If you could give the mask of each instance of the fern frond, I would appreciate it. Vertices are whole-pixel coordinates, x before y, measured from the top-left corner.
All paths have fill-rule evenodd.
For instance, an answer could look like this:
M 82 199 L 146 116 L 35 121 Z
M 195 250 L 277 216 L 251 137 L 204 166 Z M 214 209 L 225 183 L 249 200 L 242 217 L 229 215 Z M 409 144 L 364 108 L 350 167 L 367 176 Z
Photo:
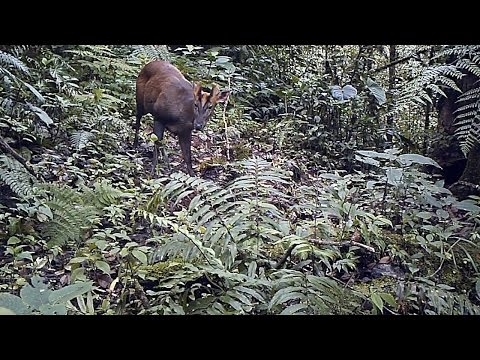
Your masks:
M 0 155 L 0 180 L 7 184 L 14 193 L 22 198 L 33 194 L 33 184 L 35 183 L 35 179 L 32 176 L 23 166 L 20 162 L 5 155 Z
M 41 229 L 43 237 L 47 239 L 48 246 L 58 245 L 62 245 L 69 241 L 82 241 L 87 231 L 92 225 L 99 213 L 96 207 L 86 201 L 85 196 L 82 192 L 65 185 L 47 184 L 43 184 L 39 187 L 43 190 L 44 204 L 51 209 L 53 216 L 52 220 L 42 224 Z
M 94 206 L 98 209 L 102 209 L 111 205 L 118 204 L 122 198 L 126 197 L 126 194 L 122 191 L 116 188 L 115 188 L 104 179 L 102 182 L 96 182 L 93 186 L 93 190 L 84 186 L 83 189 L 84 193 L 83 198 L 84 203 L 89 204 Z
M 132 45 L 133 50 L 131 56 L 137 58 L 144 59 L 148 62 L 154 60 L 166 60 L 171 61 L 171 55 L 166 45 Z
M 30 75 L 28 67 L 20 60 L 16 57 L 8 53 L 1 51 L 0 52 L 0 73 L 3 67 L 9 66 L 12 67 L 25 74 Z
M 456 126 L 455 135 L 459 140 L 461 149 L 465 156 L 466 156 L 476 143 L 480 142 L 480 87 L 475 87 L 460 95 L 457 100 L 457 103 L 462 103 L 463 105 L 457 108 L 455 112 L 456 116 L 454 122 Z
M 70 140 L 71 146 L 75 148 L 75 150 L 79 151 L 86 147 L 86 146 L 95 136 L 92 132 L 80 130 L 81 131 L 76 131 L 70 136 Z
M 470 72 L 475 75 L 475 76 L 480 77 L 480 67 L 475 63 L 474 62 L 467 59 L 461 59 L 457 61 L 456 65 L 458 68 L 466 70 Z

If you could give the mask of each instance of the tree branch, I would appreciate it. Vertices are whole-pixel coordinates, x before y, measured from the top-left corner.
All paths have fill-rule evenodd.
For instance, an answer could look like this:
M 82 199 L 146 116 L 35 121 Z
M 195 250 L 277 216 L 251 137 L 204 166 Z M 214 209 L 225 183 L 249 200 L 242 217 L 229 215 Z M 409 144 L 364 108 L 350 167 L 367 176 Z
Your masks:
M 38 177 L 37 176 L 29 164 L 27 164 L 27 161 L 11 147 L 10 146 L 0 134 L 0 147 L 3 151 L 4 152 L 9 154 L 23 165 L 29 173 L 33 175 L 36 179 Z
M 428 51 L 430 49 L 422 49 L 410 55 L 396 60 L 378 68 L 372 71 L 374 73 L 379 72 L 397 64 L 405 62 L 412 58 L 416 58 L 419 55 Z

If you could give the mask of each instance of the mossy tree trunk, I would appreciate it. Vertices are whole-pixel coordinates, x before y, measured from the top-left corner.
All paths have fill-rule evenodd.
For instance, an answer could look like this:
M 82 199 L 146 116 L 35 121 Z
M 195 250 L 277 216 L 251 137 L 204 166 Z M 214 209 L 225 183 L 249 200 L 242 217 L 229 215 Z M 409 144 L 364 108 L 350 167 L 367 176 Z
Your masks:
M 443 168 L 446 185 L 450 185 L 460 181 L 464 181 L 476 185 L 480 185 L 480 149 L 478 145 L 471 149 L 466 160 L 461 150 L 458 139 L 454 136 L 455 128 L 455 111 L 459 105 L 457 102 L 459 93 L 451 89 L 445 91 L 447 98 L 443 98 L 438 101 L 438 123 L 437 128 L 439 136 L 432 149 L 430 156 L 436 160 Z M 464 92 L 474 87 L 478 78 L 471 74 L 466 74 L 461 80 L 457 82 L 460 89 Z M 456 192 L 457 187 L 453 186 L 452 191 Z M 456 194 L 464 196 L 464 190 L 462 194 L 458 193 Z

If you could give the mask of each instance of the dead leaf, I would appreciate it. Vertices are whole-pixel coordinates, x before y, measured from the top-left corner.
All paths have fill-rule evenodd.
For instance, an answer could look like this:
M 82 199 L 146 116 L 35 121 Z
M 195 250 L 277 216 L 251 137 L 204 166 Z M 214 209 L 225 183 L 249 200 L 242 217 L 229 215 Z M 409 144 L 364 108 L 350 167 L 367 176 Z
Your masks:
M 379 264 L 387 264 L 391 262 L 391 260 L 390 256 L 386 256 L 382 257 L 379 261 Z

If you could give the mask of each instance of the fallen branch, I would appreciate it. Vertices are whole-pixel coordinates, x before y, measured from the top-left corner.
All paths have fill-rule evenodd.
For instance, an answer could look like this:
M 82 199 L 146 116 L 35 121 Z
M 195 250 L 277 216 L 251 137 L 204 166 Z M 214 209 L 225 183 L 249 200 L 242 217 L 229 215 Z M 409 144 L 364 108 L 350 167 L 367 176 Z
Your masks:
M 4 152 L 9 154 L 18 161 L 25 167 L 27 171 L 37 178 L 37 175 L 30 166 L 25 159 L 12 148 L 5 140 L 1 135 L 0 138 L 0 147 L 3 151 Z
M 337 241 L 325 240 L 309 239 L 308 241 L 316 245 L 322 245 L 339 246 L 337 247 L 346 246 L 357 246 L 366 249 L 366 250 L 374 253 L 376 252 L 374 248 L 370 246 L 360 243 L 356 241 L 345 241 L 339 242 Z M 294 244 L 290 246 L 282 257 L 274 267 L 275 269 L 279 269 L 282 265 L 283 266 L 287 259 L 291 254 L 294 249 L 298 244 Z
M 337 247 L 346 246 L 357 246 L 365 249 L 368 251 L 375 253 L 375 249 L 373 247 L 354 241 L 344 241 L 340 242 L 328 240 L 309 239 L 308 241 L 316 245 L 322 245 L 339 246 Z
M 275 269 L 279 269 L 285 263 L 287 259 L 291 254 L 293 250 L 298 244 L 293 244 L 295 245 L 291 245 L 284 255 L 282 257 L 274 267 Z

